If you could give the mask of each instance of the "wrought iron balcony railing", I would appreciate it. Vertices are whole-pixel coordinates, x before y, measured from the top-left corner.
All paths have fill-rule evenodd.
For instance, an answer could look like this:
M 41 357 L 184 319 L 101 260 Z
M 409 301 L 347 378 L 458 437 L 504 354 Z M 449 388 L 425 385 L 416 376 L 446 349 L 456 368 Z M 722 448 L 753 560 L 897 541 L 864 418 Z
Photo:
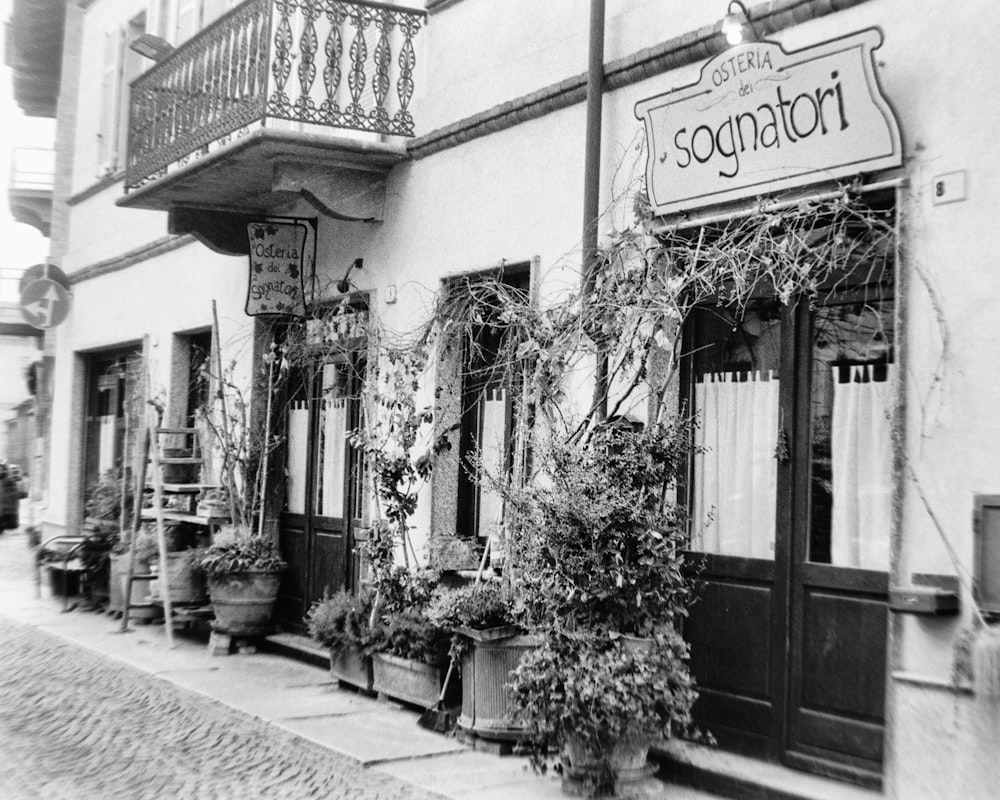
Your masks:
M 414 136 L 414 121 L 409 108 L 413 94 L 416 57 L 413 40 L 425 22 L 425 11 L 374 2 L 330 0 L 247 0 L 163 59 L 131 84 L 126 193 L 167 174 L 174 165 L 181 165 L 255 128 L 281 126 L 281 121 L 392 136 Z

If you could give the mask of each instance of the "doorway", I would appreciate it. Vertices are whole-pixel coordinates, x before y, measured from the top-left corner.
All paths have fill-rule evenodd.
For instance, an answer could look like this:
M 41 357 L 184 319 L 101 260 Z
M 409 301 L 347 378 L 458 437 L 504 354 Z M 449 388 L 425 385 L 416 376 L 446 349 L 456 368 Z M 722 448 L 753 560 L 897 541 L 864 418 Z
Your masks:
M 889 549 L 892 520 L 892 433 L 890 419 L 895 346 L 892 258 L 880 264 L 865 263 L 811 300 L 804 297 L 788 305 L 763 297 L 739 308 L 716 305 L 695 310 L 685 336 L 684 399 L 698 420 L 688 493 L 691 516 L 691 549 L 702 566 L 700 596 L 684 626 L 701 695 L 694 716 L 726 748 L 811 771 L 875 786 L 881 783 L 885 706 Z
M 303 619 L 311 605 L 326 594 L 354 588 L 359 577 L 354 545 L 363 516 L 363 460 L 349 442 L 349 433 L 360 426 L 364 360 L 357 355 L 345 355 L 300 368 L 290 376 L 286 416 L 285 505 L 280 517 L 280 549 L 288 564 L 276 607 L 276 618 L 287 628 L 303 632 Z

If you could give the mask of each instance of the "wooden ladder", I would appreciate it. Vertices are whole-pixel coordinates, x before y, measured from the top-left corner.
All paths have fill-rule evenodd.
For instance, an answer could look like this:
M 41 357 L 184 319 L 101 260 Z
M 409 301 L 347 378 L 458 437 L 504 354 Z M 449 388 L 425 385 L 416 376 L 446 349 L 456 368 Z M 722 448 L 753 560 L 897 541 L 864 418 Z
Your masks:
M 152 515 L 156 522 L 157 539 L 160 567 L 158 578 L 164 609 L 165 624 L 169 645 L 173 647 L 173 603 L 170 594 L 168 561 L 165 524 L 168 512 L 164 507 L 164 498 L 166 493 L 196 493 L 214 487 L 200 482 L 200 471 L 205 462 L 205 456 L 201 445 L 199 429 L 191 427 L 166 427 L 160 425 L 158 412 L 151 407 L 146 414 L 145 438 L 146 458 L 144 463 L 150 474 L 150 484 L 153 490 L 153 504 Z M 153 579 L 153 575 L 135 575 L 133 565 L 130 564 L 126 586 L 122 630 L 127 628 L 132 592 L 132 586 L 135 581 L 148 581 Z M 166 467 L 181 466 L 198 466 L 199 471 L 198 480 L 167 481 Z M 163 437 L 185 437 L 187 446 L 178 448 L 164 447 Z M 170 513 L 171 520 L 183 520 L 186 515 L 197 521 L 196 515 Z M 138 485 L 145 487 L 145 476 Z M 175 454 L 175 450 L 183 451 L 183 455 Z

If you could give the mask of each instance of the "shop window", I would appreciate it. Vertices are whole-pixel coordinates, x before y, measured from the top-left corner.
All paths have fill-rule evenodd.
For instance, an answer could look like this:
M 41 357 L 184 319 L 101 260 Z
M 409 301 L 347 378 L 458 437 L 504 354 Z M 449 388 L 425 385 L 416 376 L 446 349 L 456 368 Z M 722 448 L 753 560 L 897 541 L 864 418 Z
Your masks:
M 505 325 L 496 317 L 485 316 L 463 351 L 461 377 L 461 411 L 459 441 L 459 464 L 457 515 L 457 533 L 458 537 L 483 541 L 498 534 L 502 519 L 503 505 L 499 494 L 488 486 L 487 475 L 500 476 L 510 471 L 513 457 L 512 424 L 518 387 L 515 378 L 500 357 L 507 332 Z M 530 271 L 527 265 L 506 267 L 499 279 L 510 295 L 522 297 L 525 303 L 529 302 Z
M 847 274 L 838 274 L 813 298 L 802 297 L 785 305 L 763 291 L 760 298 L 736 306 L 714 303 L 694 310 L 687 324 L 685 340 L 685 405 L 698 419 L 689 489 L 692 549 L 725 556 L 773 560 L 781 542 L 796 549 L 797 556 L 812 563 L 880 571 L 888 571 L 891 522 L 892 441 L 890 414 L 894 359 L 893 255 L 880 251 Z M 789 507 L 800 509 L 792 520 L 783 511 Z
M 141 351 L 136 348 L 91 355 L 88 359 L 87 398 L 85 437 L 84 487 L 91 486 L 108 473 L 120 474 L 120 470 L 130 468 L 141 433 L 144 411 L 139 393 L 143 376 Z

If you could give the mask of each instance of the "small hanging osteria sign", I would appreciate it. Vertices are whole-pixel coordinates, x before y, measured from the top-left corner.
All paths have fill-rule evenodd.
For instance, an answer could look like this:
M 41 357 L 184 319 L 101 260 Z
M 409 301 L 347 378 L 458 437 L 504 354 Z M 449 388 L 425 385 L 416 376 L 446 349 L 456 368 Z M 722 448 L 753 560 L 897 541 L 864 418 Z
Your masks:
M 881 30 L 869 29 L 790 53 L 774 42 L 747 43 L 727 50 L 704 65 L 699 82 L 636 103 L 635 114 L 645 124 L 648 152 L 646 174 L 648 195 L 655 214 L 666 214 L 901 165 L 901 140 L 896 120 L 877 83 L 873 53 L 882 43 Z
M 303 278 L 304 250 L 307 233 L 307 227 L 301 223 L 255 222 L 247 225 L 249 244 L 249 282 L 245 313 L 252 316 L 273 314 L 302 316 L 306 314 Z

